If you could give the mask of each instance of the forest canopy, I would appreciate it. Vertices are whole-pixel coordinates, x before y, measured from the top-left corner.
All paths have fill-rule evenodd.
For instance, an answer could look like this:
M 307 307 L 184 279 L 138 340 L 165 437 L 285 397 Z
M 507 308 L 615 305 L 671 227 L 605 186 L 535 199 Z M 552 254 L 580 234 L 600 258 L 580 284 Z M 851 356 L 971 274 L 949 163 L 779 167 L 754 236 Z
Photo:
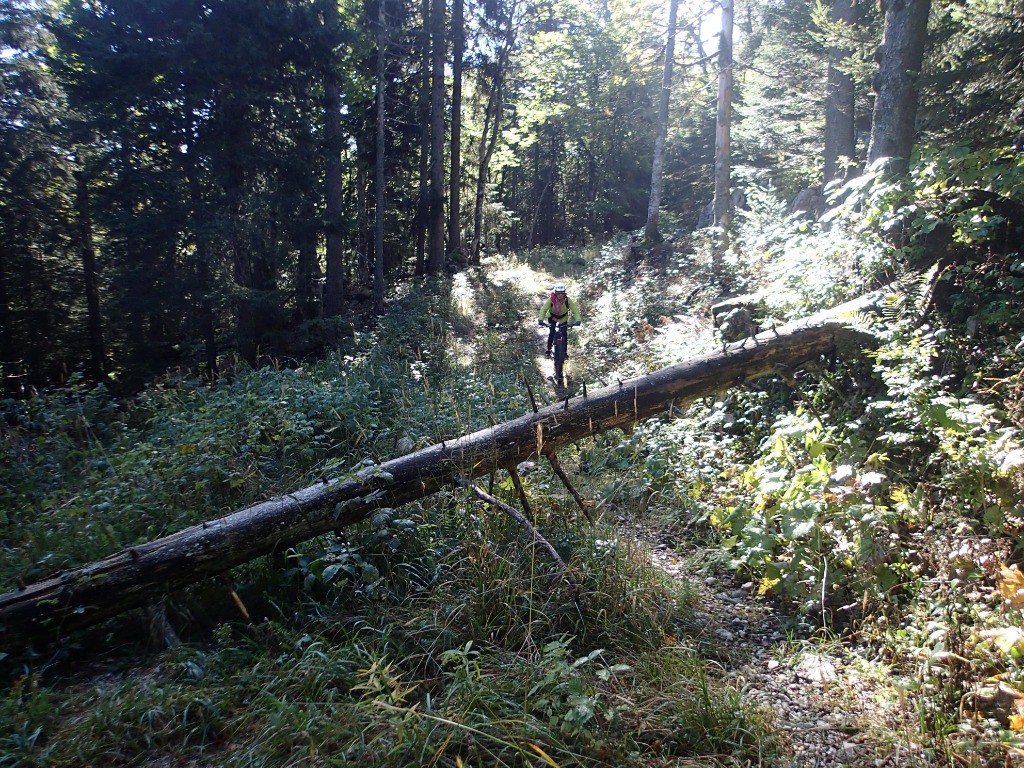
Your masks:
M 4 0 L 0 12 L 2 100 L 0 313 L 4 386 L 8 395 L 66 380 L 75 372 L 131 390 L 169 369 L 203 369 L 211 378 L 232 358 L 254 363 L 320 355 L 363 322 L 410 277 L 478 262 L 482 253 L 586 242 L 644 225 L 651 196 L 652 158 L 661 128 L 660 206 L 696 228 L 713 196 L 722 9 L 714 2 L 673 1 L 672 73 L 665 79 L 666 3 L 583 0 L 490 0 L 480 3 L 294 0 L 182 0 L 71 2 Z M 883 88 L 885 11 L 872 4 L 750 0 L 736 7 L 732 81 L 731 189 L 736 203 L 765 191 L 791 202 L 801 192 L 859 172 L 870 158 L 874 93 Z M 909 86 L 916 110 L 910 117 L 914 147 L 993 149 L 1015 142 L 1024 103 L 1020 9 L 1014 0 L 890 3 L 928 21 L 923 61 Z

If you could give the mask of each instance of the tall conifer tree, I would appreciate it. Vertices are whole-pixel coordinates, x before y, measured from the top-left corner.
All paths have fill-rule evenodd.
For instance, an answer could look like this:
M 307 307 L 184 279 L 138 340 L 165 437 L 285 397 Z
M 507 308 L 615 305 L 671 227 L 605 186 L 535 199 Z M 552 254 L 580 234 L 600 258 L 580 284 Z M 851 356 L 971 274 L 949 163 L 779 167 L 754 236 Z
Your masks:
M 923 62 L 931 0 L 887 0 L 883 5 L 885 16 L 883 38 L 879 50 L 879 70 L 875 82 L 876 95 L 872 119 L 872 128 L 868 156 L 869 163 L 889 158 L 888 171 L 901 174 L 907 170 L 914 140 L 920 75 Z
M 663 166 L 665 145 L 668 127 L 669 105 L 671 96 L 675 46 L 678 0 L 670 0 L 666 39 L 664 68 L 659 106 L 658 120 L 652 166 L 651 188 L 647 222 L 645 229 L 645 239 L 651 243 L 659 239 L 658 225 L 663 179 Z

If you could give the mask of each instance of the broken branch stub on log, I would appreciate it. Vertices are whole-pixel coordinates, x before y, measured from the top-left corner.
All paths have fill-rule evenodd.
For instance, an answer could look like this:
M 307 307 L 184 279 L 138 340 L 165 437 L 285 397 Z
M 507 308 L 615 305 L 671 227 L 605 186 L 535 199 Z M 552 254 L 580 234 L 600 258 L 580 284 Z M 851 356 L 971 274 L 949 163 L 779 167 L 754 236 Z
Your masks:
M 873 338 L 838 321 L 815 318 L 815 322 L 800 321 L 712 353 L 574 398 L 527 415 L 361 470 L 349 476 L 320 483 L 128 549 L 97 562 L 64 572 L 0 596 L 0 647 L 7 648 L 34 637 L 53 638 L 148 603 L 167 592 L 214 576 L 255 558 L 363 520 L 380 507 L 395 507 L 432 494 L 459 476 L 475 478 L 535 457 L 540 443 L 548 453 L 585 438 L 615 428 L 629 429 L 634 423 L 660 415 L 679 405 L 783 368 L 790 369 L 845 348 L 861 348 Z M 847 315 L 862 306 L 844 305 Z

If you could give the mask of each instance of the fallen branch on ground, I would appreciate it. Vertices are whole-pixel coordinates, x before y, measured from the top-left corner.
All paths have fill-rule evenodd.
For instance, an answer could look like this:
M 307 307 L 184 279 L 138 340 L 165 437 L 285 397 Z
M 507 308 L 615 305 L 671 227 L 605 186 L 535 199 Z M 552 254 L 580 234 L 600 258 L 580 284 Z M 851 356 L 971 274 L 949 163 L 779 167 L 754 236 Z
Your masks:
M 529 535 L 534 543 L 540 546 L 558 566 L 574 591 L 578 593 L 579 586 L 575 579 L 569 571 L 567 565 L 547 539 L 541 535 L 533 524 L 521 513 L 516 509 L 484 491 L 465 478 L 460 476 L 456 480 L 458 485 L 469 490 L 477 497 L 483 501 L 494 506 L 515 520 Z

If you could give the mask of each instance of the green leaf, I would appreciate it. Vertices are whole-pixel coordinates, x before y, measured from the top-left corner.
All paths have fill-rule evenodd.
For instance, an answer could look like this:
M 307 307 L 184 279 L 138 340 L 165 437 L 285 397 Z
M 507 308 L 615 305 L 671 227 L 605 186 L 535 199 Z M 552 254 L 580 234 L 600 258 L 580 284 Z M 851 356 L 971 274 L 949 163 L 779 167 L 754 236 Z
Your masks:
M 895 587 L 899 583 L 900 579 L 899 575 L 888 565 L 882 565 L 877 568 L 875 573 L 878 587 L 883 592 L 887 592 Z
M 805 502 L 786 510 L 783 514 L 782 523 L 783 532 L 787 538 L 794 540 L 802 539 L 812 534 L 817 526 L 817 507 L 811 502 Z
M 343 567 L 342 564 L 335 563 L 330 565 L 323 569 L 321 576 L 321 579 L 326 585 L 332 582 L 338 573 Z

